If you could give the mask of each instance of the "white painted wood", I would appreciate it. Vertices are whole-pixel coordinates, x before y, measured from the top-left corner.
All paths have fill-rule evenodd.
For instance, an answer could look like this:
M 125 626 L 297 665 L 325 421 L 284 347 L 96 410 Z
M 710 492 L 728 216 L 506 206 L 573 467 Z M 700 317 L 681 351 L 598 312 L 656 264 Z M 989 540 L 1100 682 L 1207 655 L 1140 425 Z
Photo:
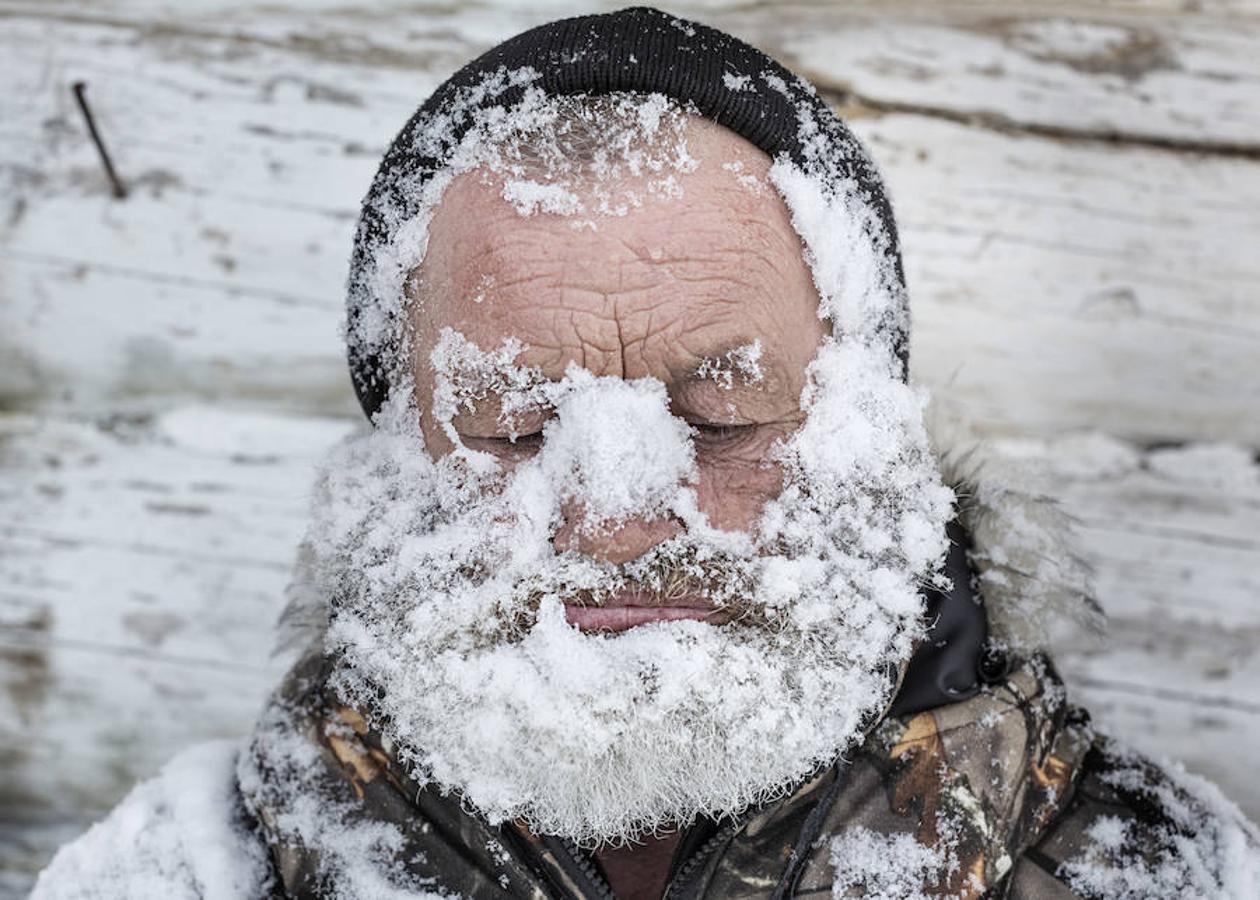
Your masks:
M 0 250 L 7 272 L 0 347 L 15 363 L 0 371 L 0 391 L 22 405 L 70 398 L 72 408 L 100 410 L 142 393 L 257 396 L 309 411 L 352 408 L 336 329 L 354 210 L 382 148 L 414 106 L 447 71 L 405 68 L 422 63 L 447 66 L 527 21 L 518 12 L 493 22 L 475 12 L 409 19 L 406 32 L 334 13 L 252 12 L 224 24 L 193 12 L 160 35 L 141 25 L 82 22 L 41 10 L 6 20 L 0 46 L 14 61 L 18 90 L 6 96 L 0 145 L 13 166 L 15 185 Z M 887 174 L 903 225 L 915 310 L 915 366 L 920 381 L 948 389 L 983 429 L 996 433 L 1054 433 L 1065 428 L 1099 428 L 1144 442 L 1212 438 L 1260 445 L 1260 269 L 1250 248 L 1260 235 L 1260 161 L 1008 134 L 922 115 L 857 113 L 851 121 Z M 112 202 L 67 87 L 83 77 L 133 198 Z M 755 12 L 715 13 L 771 46 L 790 46 L 800 12 L 774 18 Z M 1057 105 L 1089 106 L 1097 82 L 1072 69 L 1073 79 L 1053 83 Z M 1208 91 L 1215 82 L 1200 72 L 1172 70 L 1181 86 L 1158 95 L 1174 106 L 1180 92 Z M 288 16 L 320 37 L 298 40 L 283 28 Z M 929 82 L 959 79 L 949 56 Z M 958 83 L 957 96 L 996 91 Z M 1252 59 L 1236 48 L 1230 64 L 1244 68 Z M 448 50 L 427 55 L 450 32 Z
M 1003 135 L 921 117 L 897 116 L 859 123 L 859 129 L 885 164 L 902 224 L 914 319 L 912 362 L 918 379 L 966 409 L 971 419 L 988 432 L 1057 434 L 1070 429 L 1097 429 L 1147 443 L 1216 438 L 1260 447 L 1260 260 L 1252 250 L 1260 236 L 1260 163 L 1209 159 L 1146 149 L 1069 145 Z
M 956 115 L 972 115 L 1015 126 L 1032 126 L 1091 136 L 1111 136 L 1193 143 L 1212 148 L 1258 147 L 1260 140 L 1260 62 L 1252 51 L 1260 33 L 1260 21 L 1188 16 L 1183 13 L 1116 16 L 1101 10 L 956 8 L 925 6 L 903 15 L 889 16 L 885 11 L 837 6 L 823 13 L 778 17 L 782 28 L 771 37 L 774 47 L 820 85 L 848 90 L 873 103 L 944 110 Z
M 136 779 L 152 774 L 176 749 L 209 738 L 243 734 L 284 665 L 272 656 L 274 628 L 305 516 L 314 459 L 358 423 L 352 420 L 294 417 L 202 406 L 176 409 L 151 418 L 121 417 L 101 423 L 0 415 L 0 765 L 1 770 L 0 867 L 37 869 L 64 837 L 67 822 L 80 829 L 111 806 Z
M 381 151 L 413 108 L 446 74 L 484 47 L 535 22 L 581 10 L 569 3 L 383 7 L 349 12 L 343 2 L 234 6 L 230 15 L 208 3 L 0 3 L 0 53 L 10 88 L 0 95 L 0 407 L 0 456 L 0 895 L 19 894 L 50 851 L 186 743 L 243 732 L 278 670 L 269 646 L 305 508 L 313 459 L 357 422 L 337 329 L 353 215 Z M 844 110 L 888 177 L 900 217 L 915 311 L 914 371 L 985 434 L 1023 437 L 1005 444 L 1077 516 L 1112 623 L 1112 643 L 1060 658 L 1073 689 L 1107 726 L 1216 779 L 1256 817 L 1260 795 L 1245 749 L 1260 744 L 1260 488 L 1253 453 L 1260 439 L 1260 163 L 1246 148 L 1260 145 L 1260 9 L 1246 0 L 1207 2 L 1193 15 L 1175 0 L 1127 0 L 1066 6 L 871 4 L 701 4 L 691 12 L 805 66 L 826 85 L 851 89 L 863 101 Z M 132 197 L 113 202 L 68 90 L 74 79 L 89 81 L 88 95 Z M 1142 450 L 1141 443 L 1227 441 L 1210 449 Z
M 1099 434 L 1000 443 L 1007 454 L 1024 460 L 1030 480 L 1058 499 L 1077 523 L 1077 544 L 1096 572 L 1096 593 L 1110 620 L 1107 640 L 1095 646 L 1086 641 L 1061 649 L 1057 660 L 1078 700 L 1086 704 L 1098 722 L 1151 753 L 1171 757 L 1217 781 L 1253 818 L 1260 816 L 1260 786 L 1253 775 L 1254 755 L 1245 749 L 1260 743 L 1260 515 L 1260 461 L 1252 451 L 1228 445 L 1198 445 L 1145 451 Z

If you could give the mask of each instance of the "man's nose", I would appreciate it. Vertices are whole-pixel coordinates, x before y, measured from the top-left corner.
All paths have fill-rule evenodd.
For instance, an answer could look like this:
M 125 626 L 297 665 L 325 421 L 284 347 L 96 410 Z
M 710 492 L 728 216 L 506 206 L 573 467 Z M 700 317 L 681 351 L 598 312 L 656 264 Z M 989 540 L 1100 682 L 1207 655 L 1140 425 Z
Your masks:
M 563 521 L 551 540 L 557 551 L 572 550 L 595 559 L 617 565 L 626 563 L 644 554 L 653 547 L 683 530 L 683 524 L 669 515 L 652 519 L 634 516 L 617 523 L 608 523 L 597 528 L 584 527 L 584 511 L 580 503 L 567 502 L 562 506 Z

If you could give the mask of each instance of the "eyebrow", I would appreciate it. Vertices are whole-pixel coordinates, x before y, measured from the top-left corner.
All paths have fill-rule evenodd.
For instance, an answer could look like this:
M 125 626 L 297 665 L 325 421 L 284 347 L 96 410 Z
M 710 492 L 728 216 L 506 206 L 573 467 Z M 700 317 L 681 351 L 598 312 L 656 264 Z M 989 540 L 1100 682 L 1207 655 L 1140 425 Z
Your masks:
M 732 360 L 735 355 L 752 345 L 759 342 L 760 338 L 739 338 L 716 345 L 701 355 L 699 361 L 684 371 L 671 370 L 672 384 L 682 388 L 690 387 L 705 382 L 713 382 L 714 369 L 703 371 L 705 362 L 718 363 L 724 367 L 718 371 L 730 371 L 738 376 L 744 374 Z M 763 354 L 758 357 L 757 366 L 763 373 L 767 373 L 767 381 L 771 380 L 768 374 L 777 371 L 777 361 Z M 743 377 L 733 382 L 730 389 L 738 387 L 748 387 Z
M 778 359 L 762 352 L 757 364 L 764 376 L 755 383 L 749 383 L 737 366 L 730 362 L 731 357 L 751 345 L 760 341 L 758 337 L 744 335 L 711 345 L 694 361 L 667 367 L 668 379 L 667 386 L 672 394 L 691 395 L 691 399 L 698 400 L 697 389 L 709 386 L 721 392 L 721 396 L 725 398 L 774 395 L 776 385 L 780 384 L 782 372 Z M 455 418 L 468 424 L 499 421 L 499 415 L 492 416 L 483 402 L 475 406 L 473 410 L 461 409 Z M 702 371 L 705 360 L 720 362 L 724 365 L 723 371 L 729 371 L 733 376 L 729 388 L 715 380 L 713 370 Z M 483 399 L 492 401 L 502 396 L 500 391 L 490 390 Z

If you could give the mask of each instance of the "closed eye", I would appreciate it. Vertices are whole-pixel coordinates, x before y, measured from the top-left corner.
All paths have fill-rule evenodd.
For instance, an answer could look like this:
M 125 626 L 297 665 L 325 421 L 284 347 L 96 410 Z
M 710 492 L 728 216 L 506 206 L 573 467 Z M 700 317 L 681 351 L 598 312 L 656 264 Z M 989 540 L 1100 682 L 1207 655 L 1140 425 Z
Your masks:
M 525 446 L 527 447 L 540 446 L 543 439 L 543 433 L 541 430 L 524 434 L 511 435 L 503 438 L 498 439 L 517 446 Z
M 535 453 L 542 445 L 543 435 L 542 430 L 525 434 L 484 437 L 465 436 L 461 438 L 464 444 L 470 448 L 506 455 L 517 455 Z
M 752 424 L 718 424 L 699 422 L 688 423 L 695 433 L 697 438 L 706 443 L 717 444 L 727 443 L 739 438 L 747 436 L 756 426 Z

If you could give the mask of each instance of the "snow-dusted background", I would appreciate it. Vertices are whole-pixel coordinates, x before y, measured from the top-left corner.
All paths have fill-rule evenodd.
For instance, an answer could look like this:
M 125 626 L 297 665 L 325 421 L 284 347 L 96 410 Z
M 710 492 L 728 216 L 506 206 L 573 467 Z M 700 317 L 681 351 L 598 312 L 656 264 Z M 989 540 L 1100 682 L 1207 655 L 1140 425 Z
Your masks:
M 332 2 L 0 2 L 0 680 L 0 895 L 20 895 L 57 844 L 75 835 L 183 745 L 244 732 L 278 669 L 269 656 L 274 620 L 306 509 L 313 460 L 358 422 L 336 330 L 354 213 L 381 151 L 414 108 L 451 70 L 492 43 L 542 20 L 597 8 L 556 3 L 356 5 Z M 737 33 L 815 79 L 866 141 L 889 179 L 903 231 L 915 316 L 914 373 L 1030 468 L 1076 517 L 1112 624 L 1111 644 L 1059 658 L 1077 697 L 1114 730 L 1217 780 L 1254 817 L 1260 816 L 1260 462 L 1260 4 L 1238 0 L 1188 2 L 787 4 L 710 2 L 669 8 Z M 130 197 L 113 200 L 70 90 L 81 79 Z

